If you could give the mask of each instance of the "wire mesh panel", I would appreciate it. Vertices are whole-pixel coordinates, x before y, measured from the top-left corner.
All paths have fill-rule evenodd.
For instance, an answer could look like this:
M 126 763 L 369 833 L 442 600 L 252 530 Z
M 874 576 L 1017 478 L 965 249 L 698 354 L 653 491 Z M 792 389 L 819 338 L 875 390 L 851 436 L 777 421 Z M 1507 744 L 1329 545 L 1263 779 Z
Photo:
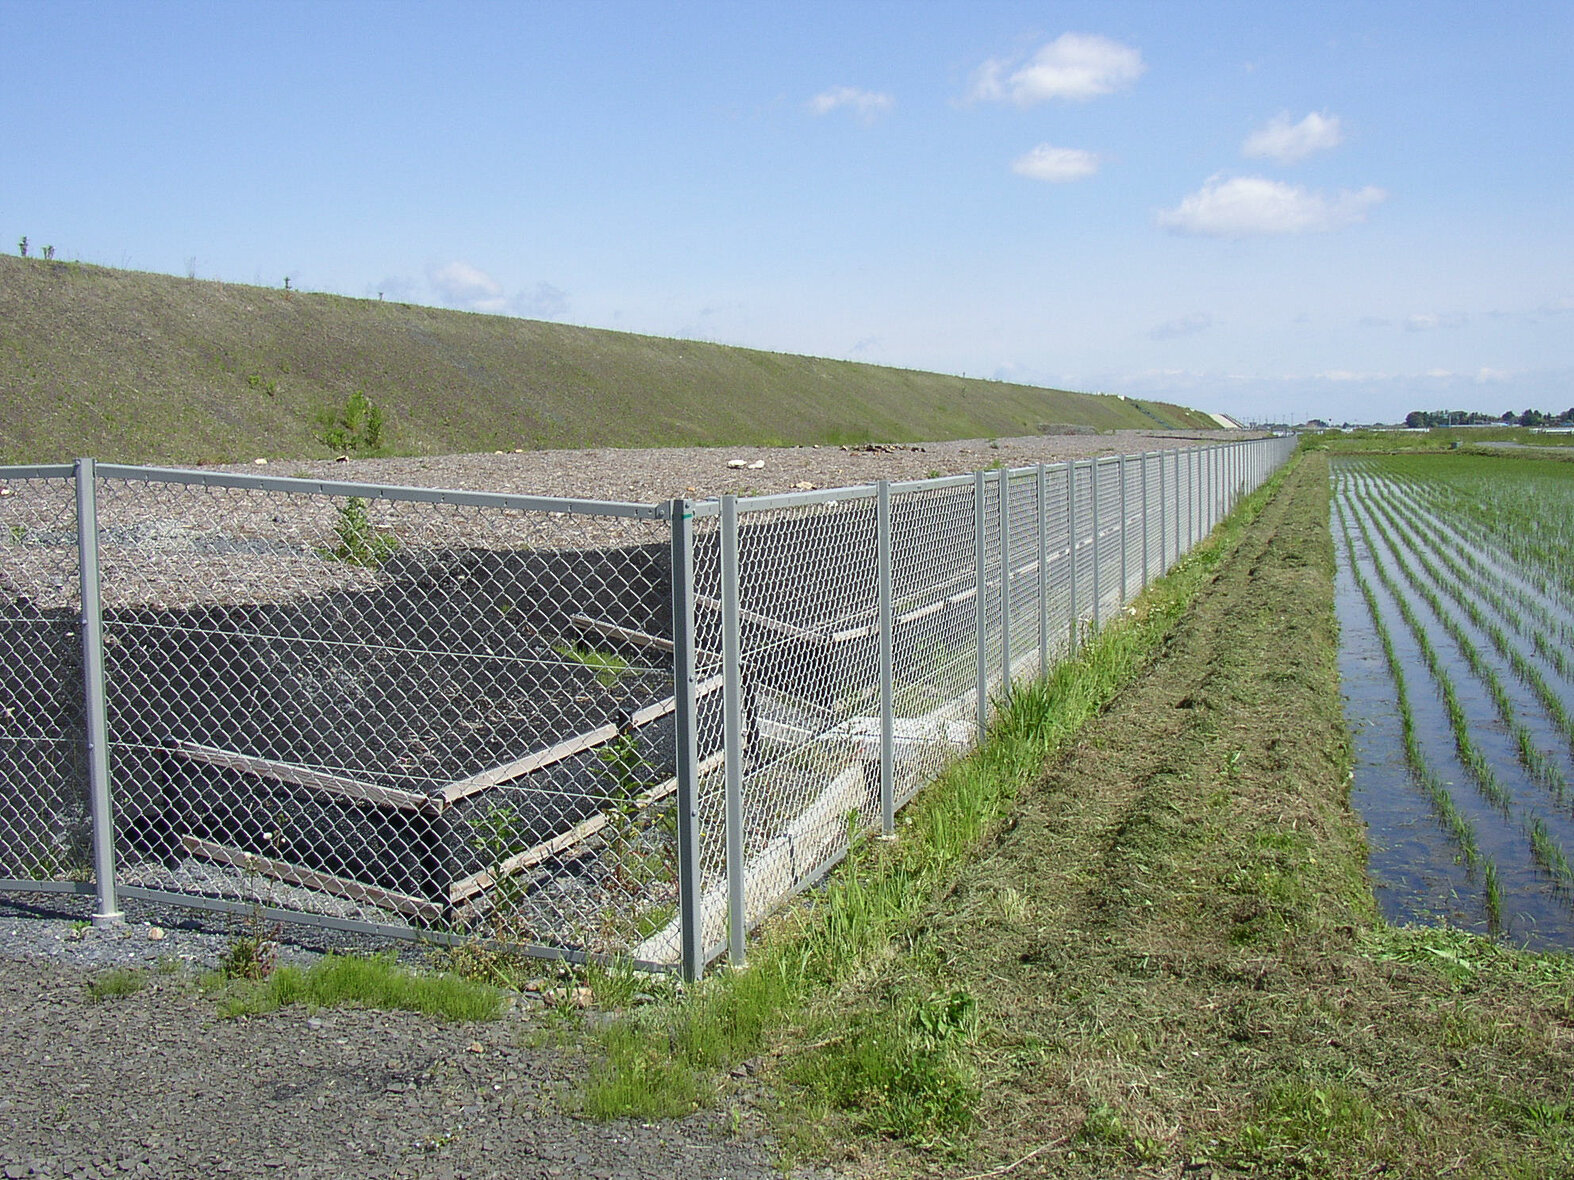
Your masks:
M 122 883 L 152 892 L 258 903 L 314 915 L 455 930 L 577 951 L 626 951 L 675 908 L 670 815 L 674 749 L 669 560 L 662 520 L 518 509 L 472 496 L 449 504 L 370 489 L 362 496 L 279 481 L 159 478 L 114 468 L 98 494 L 109 733 Z
M 1037 469 L 1025 469 L 1002 474 L 1009 490 L 1007 522 L 1009 539 L 1009 552 L 1004 565 L 1008 575 L 1008 593 L 1013 679 L 1030 678 L 1039 674 L 1040 590 L 1040 580 L 1043 575 L 1039 551 L 1039 494 Z
M 0 469 L 0 647 L 5 675 L 0 684 L 0 879 L 81 884 L 92 879 L 91 834 L 85 755 L 78 539 L 74 481 L 69 468 L 48 469 Z
M 848 834 L 878 821 L 879 805 L 875 785 L 880 733 L 876 501 L 866 488 L 836 496 L 778 497 L 737 502 L 737 594 L 740 655 L 742 825 L 740 850 L 746 920 L 757 919 L 846 851 Z M 727 914 L 723 828 L 724 769 L 719 765 L 704 777 L 701 835 L 703 945 L 708 956 L 720 948 Z M 696 562 L 699 644 L 720 649 L 720 582 L 713 598 Z M 703 620 L 713 615 L 715 630 Z
M 1067 491 L 1071 476 L 1071 464 L 1065 463 L 1046 468 L 1045 474 L 1045 498 L 1047 563 L 1049 575 L 1048 594 L 1048 646 L 1052 661 L 1069 653 L 1072 637 L 1072 571 L 1073 517 Z
M 976 739 L 977 634 L 975 628 L 976 571 L 973 482 L 967 479 L 904 492 L 892 496 L 892 536 L 895 772 L 897 800 L 904 801 Z
M 0 468 L 0 645 L 7 670 L 0 706 L 0 880 L 42 888 L 88 889 L 105 778 L 112 786 L 118 880 L 127 894 L 222 908 L 259 904 L 313 922 L 496 938 L 555 955 L 617 954 L 690 972 L 767 912 L 842 856 L 852 833 L 879 824 L 980 736 L 980 712 L 1005 678 L 1034 674 L 1073 648 L 1081 619 L 1105 619 L 1203 537 L 1209 523 L 1288 459 L 1296 440 L 1277 438 L 1214 453 L 1191 451 L 723 503 L 622 505 L 101 466 L 92 546 L 80 555 L 72 468 Z M 84 738 L 103 716 L 110 758 L 106 776 Z M 86 715 L 96 693 L 100 633 L 106 704 Z
M 1073 631 L 1077 643 L 1093 615 L 1096 553 L 1094 495 L 1095 465 L 1091 462 L 1070 464 L 1068 501 L 1072 515 L 1072 550 L 1070 556 L 1073 574 Z

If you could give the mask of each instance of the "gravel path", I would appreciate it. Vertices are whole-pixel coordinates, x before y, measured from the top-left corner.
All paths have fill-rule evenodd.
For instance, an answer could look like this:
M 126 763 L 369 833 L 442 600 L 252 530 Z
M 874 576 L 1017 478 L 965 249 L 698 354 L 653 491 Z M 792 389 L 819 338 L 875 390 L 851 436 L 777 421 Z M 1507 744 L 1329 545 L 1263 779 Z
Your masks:
M 196 981 L 228 944 L 228 936 L 209 928 L 154 927 L 137 920 L 118 930 L 84 930 L 67 918 L 35 916 L 58 908 L 14 898 L 0 906 L 0 1052 L 6 1082 L 0 1089 L 0 1175 L 7 1177 L 424 1177 L 759 1178 L 782 1176 L 759 1107 L 764 1096 L 744 1078 L 721 1106 L 669 1123 L 595 1122 L 573 1117 L 573 1095 L 586 1074 L 587 1062 L 536 996 L 524 995 L 496 1022 L 450 1024 L 403 1012 L 292 1007 L 268 1015 L 222 1020 Z M 94 1000 L 87 986 L 109 966 L 145 966 L 142 991 Z M 317 956 L 301 946 L 285 945 L 280 960 L 305 965 Z M 789 1174 L 806 1179 L 832 1173 L 804 1169 Z

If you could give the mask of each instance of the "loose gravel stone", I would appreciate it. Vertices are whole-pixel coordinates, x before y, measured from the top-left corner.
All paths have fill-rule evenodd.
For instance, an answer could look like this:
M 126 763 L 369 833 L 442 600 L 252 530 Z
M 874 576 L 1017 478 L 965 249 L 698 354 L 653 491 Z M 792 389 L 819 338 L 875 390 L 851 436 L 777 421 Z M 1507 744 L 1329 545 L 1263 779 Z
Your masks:
M 726 1111 L 709 1110 L 667 1123 L 593 1122 L 574 1117 L 570 1097 L 586 1076 L 587 1062 L 575 1051 L 537 1045 L 541 1008 L 522 1002 L 493 1022 L 447 1024 L 409 1013 L 354 1009 L 310 1012 L 294 1006 L 269 1014 L 222 1021 L 191 970 L 149 971 L 141 991 L 93 1000 L 86 985 L 106 961 L 126 962 L 146 936 L 103 932 L 75 940 L 65 919 L 6 918 L 6 953 L 0 956 L 0 1053 L 7 1081 L 0 1102 L 0 1168 L 6 1177 L 211 1176 L 534 1178 L 551 1176 L 760 1178 L 779 1176 L 776 1151 L 747 1107 L 741 1107 L 744 1133 L 731 1135 Z M 14 931 L 21 921 L 48 931 L 24 936 Z M 31 941 L 34 953 L 14 955 L 17 940 Z

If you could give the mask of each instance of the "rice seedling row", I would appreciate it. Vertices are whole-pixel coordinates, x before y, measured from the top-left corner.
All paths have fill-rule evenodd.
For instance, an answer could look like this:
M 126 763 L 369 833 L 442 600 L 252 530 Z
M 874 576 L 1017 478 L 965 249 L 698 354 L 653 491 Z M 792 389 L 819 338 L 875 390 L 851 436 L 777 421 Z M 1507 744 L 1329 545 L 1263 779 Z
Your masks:
M 1487 597 L 1501 618 L 1534 646 L 1537 655 L 1549 664 L 1564 679 L 1574 685 L 1574 662 L 1566 649 L 1574 644 L 1574 625 L 1557 617 L 1545 602 L 1470 551 L 1463 538 L 1401 494 L 1381 495 L 1381 499 L 1419 540 L 1416 548 L 1419 553 L 1425 545 L 1449 572 L 1452 578 Z M 1531 616 L 1528 621 L 1520 611 Z
M 1373 526 L 1389 548 L 1396 566 L 1412 589 L 1426 604 L 1452 640 L 1472 672 L 1485 687 L 1503 723 L 1514 738 L 1520 763 L 1534 779 L 1551 789 L 1561 804 L 1567 784 L 1563 772 L 1537 745 L 1528 727 L 1519 719 L 1517 709 L 1496 668 L 1492 667 L 1465 629 L 1443 604 L 1433 586 L 1422 579 L 1403 554 L 1403 546 L 1388 532 L 1379 509 L 1371 517 Z M 1487 621 L 1473 601 L 1464 607 L 1480 630 L 1485 631 Z M 1464 604 L 1466 600 L 1455 585 L 1456 600 Z M 1372 507 L 1358 491 L 1357 498 L 1366 508 Z M 1424 554 L 1413 550 L 1419 563 L 1425 564 Z
M 1484 600 L 1493 614 L 1510 625 L 1517 635 L 1531 643 L 1538 653 L 1548 648 L 1549 661 L 1565 679 L 1574 682 L 1567 654 L 1543 633 L 1510 609 L 1498 588 L 1461 566 L 1444 549 L 1434 549 L 1430 558 L 1424 545 L 1428 539 L 1414 529 L 1406 539 L 1408 548 L 1434 585 L 1443 591 L 1466 615 L 1512 669 L 1516 677 L 1533 692 L 1547 718 L 1574 749 L 1574 717 L 1542 672 L 1507 635 L 1501 625 L 1493 620 L 1481 604 Z M 1387 511 L 1392 505 L 1376 497 L 1375 508 L 1397 527 L 1402 518 Z
M 1371 584 L 1360 569 L 1343 504 L 1336 502 L 1335 506 L 1340 520 L 1341 532 L 1353 579 L 1364 601 L 1375 633 L 1382 649 L 1386 666 L 1394 686 L 1405 762 L 1414 781 L 1420 786 L 1439 821 L 1458 849 L 1462 861 L 1472 870 L 1479 864 L 1481 857 L 1474 823 L 1458 809 L 1449 790 L 1427 759 L 1417 738 L 1413 707 L 1410 702 L 1406 675 Z
M 1574 871 L 1567 852 L 1574 833 L 1568 810 L 1574 762 L 1574 662 L 1568 654 L 1574 638 L 1574 467 L 1509 460 L 1466 461 L 1448 456 L 1339 460 L 1334 466 L 1335 516 L 1344 542 L 1340 552 L 1365 605 L 1364 618 L 1346 618 L 1346 628 L 1370 624 L 1394 689 L 1404 765 L 1473 881 L 1479 880 L 1488 929 L 1543 945 L 1574 946 Z M 1448 775 L 1428 754 L 1429 737 L 1453 747 L 1447 762 L 1470 780 L 1482 804 L 1463 806 Z M 1423 664 L 1439 698 L 1423 723 L 1413 695 L 1415 666 Z M 1403 623 L 1404 649 L 1394 639 L 1380 595 Z M 1350 595 L 1342 609 L 1360 611 Z

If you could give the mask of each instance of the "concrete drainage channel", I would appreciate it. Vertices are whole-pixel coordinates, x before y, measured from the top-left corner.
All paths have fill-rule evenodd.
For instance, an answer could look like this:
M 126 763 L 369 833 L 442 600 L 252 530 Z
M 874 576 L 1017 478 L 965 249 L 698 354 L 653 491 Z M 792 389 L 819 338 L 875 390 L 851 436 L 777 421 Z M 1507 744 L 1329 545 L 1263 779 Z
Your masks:
M 614 955 L 693 976 L 720 953 L 741 961 L 746 929 L 837 862 L 855 829 L 890 828 L 896 808 L 978 735 L 991 693 L 1048 665 L 1182 555 L 1289 454 L 1294 440 L 1268 440 L 925 481 L 735 500 L 638 505 L 94 465 L 0 469 L 0 645 L 10 672 L 0 705 L 0 889 L 89 892 L 107 921 L 122 895 L 405 938 L 506 940 L 546 957 Z

